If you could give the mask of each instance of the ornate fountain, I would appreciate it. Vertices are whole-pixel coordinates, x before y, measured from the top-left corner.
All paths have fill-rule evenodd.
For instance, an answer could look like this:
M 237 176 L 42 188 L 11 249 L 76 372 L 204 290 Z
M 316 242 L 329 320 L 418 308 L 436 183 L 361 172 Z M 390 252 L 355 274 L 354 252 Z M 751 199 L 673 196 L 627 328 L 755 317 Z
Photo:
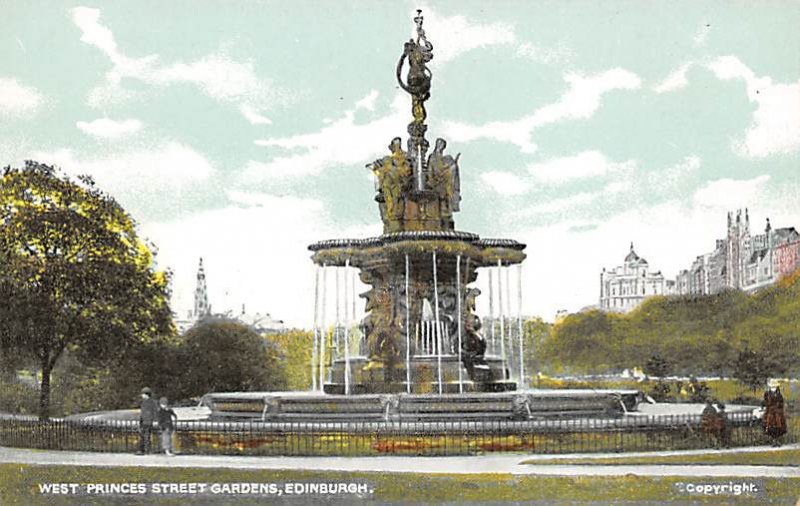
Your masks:
M 357 431 L 363 421 L 401 422 L 412 431 L 418 422 L 471 421 L 473 430 L 490 432 L 493 421 L 591 417 L 613 418 L 635 409 L 641 394 L 634 390 L 537 390 L 525 388 L 522 314 L 510 317 L 510 266 L 522 267 L 525 245 L 510 239 L 484 239 L 473 233 L 456 230 L 454 220 L 461 202 L 459 157 L 446 154 L 446 140 L 438 138 L 429 154 L 425 104 L 430 97 L 432 74 L 428 68 L 433 48 L 422 29 L 423 19 L 419 10 L 415 19 L 416 37 L 406 42 L 395 71 L 400 87 L 412 96 L 412 116 L 404 149 L 401 137 L 392 138 L 387 155 L 366 165 L 375 177 L 375 196 L 383 226 L 383 234 L 373 238 L 324 240 L 309 246 L 316 269 L 310 390 L 302 392 L 212 392 L 203 397 L 203 404 L 211 409 L 211 420 L 258 420 L 272 422 L 348 422 L 338 428 Z M 480 291 L 475 285 L 480 269 L 488 274 L 490 329 L 485 335 L 475 307 Z M 355 273 L 368 289 L 360 294 L 366 316 L 356 321 Z M 517 273 L 517 310 L 521 304 L 521 275 Z M 492 309 L 495 293 L 498 311 Z M 336 295 L 329 302 L 331 287 Z
M 374 175 L 378 207 L 383 225 L 383 236 L 366 239 L 337 239 L 318 242 L 309 246 L 313 261 L 320 267 L 348 267 L 359 269 L 359 279 L 371 288 L 364 293 L 366 316 L 359 325 L 364 350 L 355 355 L 348 350 L 350 338 L 321 326 L 316 333 L 314 347 L 315 376 L 327 394 L 495 392 L 516 390 L 516 383 L 509 380 L 509 370 L 504 356 L 487 354 L 487 342 L 481 332 L 482 321 L 475 313 L 475 301 L 481 290 L 469 286 L 477 280 L 478 269 L 519 264 L 525 259 L 524 244 L 508 239 L 483 239 L 476 234 L 455 230 L 454 215 L 461 208 L 459 156 L 446 155 L 446 140 L 438 138 L 431 154 L 425 134 L 427 130 L 425 102 L 430 98 L 432 74 L 427 65 L 433 58 L 432 47 L 422 27 L 423 19 L 419 10 L 415 19 L 417 37 L 406 42 L 396 68 L 397 82 L 412 98 L 412 120 L 408 125 L 408 139 L 404 150 L 401 137 L 393 138 L 389 145 L 389 154 L 367 165 Z

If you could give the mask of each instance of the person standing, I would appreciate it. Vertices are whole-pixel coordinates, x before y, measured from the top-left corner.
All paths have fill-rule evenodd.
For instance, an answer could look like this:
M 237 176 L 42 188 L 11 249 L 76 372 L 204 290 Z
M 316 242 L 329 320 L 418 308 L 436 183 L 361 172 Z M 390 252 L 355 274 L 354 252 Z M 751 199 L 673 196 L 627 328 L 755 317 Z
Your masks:
M 779 387 L 773 389 L 768 389 L 764 395 L 764 400 L 762 404 L 765 408 L 763 423 L 763 427 L 764 433 L 772 439 L 772 446 L 780 446 L 780 437 L 784 435 L 787 431 L 786 415 L 784 409 L 784 400 Z
M 711 400 L 707 400 L 701 416 L 701 425 L 704 433 L 713 438 L 717 446 L 721 446 L 721 426 L 718 411 L 714 406 Z
M 151 445 L 151 438 L 153 430 L 153 425 L 156 420 L 158 409 L 158 404 L 152 397 L 152 390 L 146 386 L 141 392 L 141 403 L 139 421 L 139 447 L 136 455 L 142 455 L 150 453 Z
M 172 442 L 175 425 L 177 422 L 177 416 L 173 409 L 169 408 L 167 397 L 162 397 L 159 401 L 158 420 L 158 424 L 160 431 L 160 436 L 161 448 L 165 455 L 170 456 L 174 455 L 172 451 L 173 447 Z
M 732 444 L 732 431 L 727 413 L 725 404 L 720 403 L 717 405 L 718 409 L 718 417 L 720 429 L 720 440 L 722 448 L 730 448 Z

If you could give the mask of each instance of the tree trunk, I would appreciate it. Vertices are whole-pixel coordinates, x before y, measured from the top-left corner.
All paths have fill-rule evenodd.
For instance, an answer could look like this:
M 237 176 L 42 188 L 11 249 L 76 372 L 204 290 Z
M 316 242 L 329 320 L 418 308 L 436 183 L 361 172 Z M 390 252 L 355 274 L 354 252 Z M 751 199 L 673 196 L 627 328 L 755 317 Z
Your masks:
M 42 360 L 42 377 L 40 391 L 40 402 L 39 419 L 44 421 L 49 419 L 50 409 L 50 382 L 51 368 L 48 357 Z

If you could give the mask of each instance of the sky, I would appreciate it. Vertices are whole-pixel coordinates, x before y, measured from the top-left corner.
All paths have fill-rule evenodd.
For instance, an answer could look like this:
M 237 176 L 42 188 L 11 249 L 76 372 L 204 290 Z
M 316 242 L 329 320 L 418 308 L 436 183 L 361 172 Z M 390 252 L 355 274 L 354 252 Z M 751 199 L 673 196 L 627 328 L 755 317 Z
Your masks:
M 35 0 L 0 0 L 0 164 L 20 165 L 26 158 L 60 166 L 67 174 L 88 174 L 122 203 L 139 224 L 140 234 L 156 247 L 158 266 L 173 270 L 173 309 L 181 315 L 191 308 L 198 258 L 204 257 L 212 309 L 269 313 L 293 326 L 309 327 L 313 319 L 314 268 L 306 245 L 326 238 L 377 236 L 381 229 L 371 176 L 363 165 L 386 153 L 391 137 L 403 135 L 411 118 L 409 97 L 395 83 L 394 67 L 413 29 L 414 10 L 423 9 L 425 31 L 434 48 L 432 97 L 427 103 L 430 140 L 444 136 L 452 153 L 461 153 L 462 211 L 455 217 L 457 229 L 526 243 L 528 257 L 522 269 L 522 312 L 552 320 L 557 310 L 575 311 L 598 302 L 600 270 L 621 264 L 631 242 L 652 267 L 671 279 L 724 235 L 727 211 L 748 207 L 754 232 L 762 230 L 768 216 L 774 227 L 800 226 L 800 4 L 796 1 L 474 1 L 403 2 L 367 1 L 146 0 L 102 2 Z

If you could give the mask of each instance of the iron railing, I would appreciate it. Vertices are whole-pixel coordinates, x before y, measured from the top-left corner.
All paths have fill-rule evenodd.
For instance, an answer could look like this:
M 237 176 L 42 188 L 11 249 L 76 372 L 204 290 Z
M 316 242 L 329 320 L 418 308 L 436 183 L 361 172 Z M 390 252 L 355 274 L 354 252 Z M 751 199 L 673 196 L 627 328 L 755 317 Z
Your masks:
M 518 452 L 548 454 L 671 450 L 767 444 L 769 440 L 763 433 L 760 422 L 748 413 L 730 413 L 725 434 L 704 429 L 699 415 L 634 416 L 598 419 L 572 419 L 417 422 L 370 422 L 241 422 L 187 421 L 177 423 L 174 443 L 177 451 L 184 454 L 290 456 L 447 455 L 471 455 L 492 452 Z M 135 421 L 52 419 L 45 422 L 30 418 L 7 416 L 0 419 L 0 445 L 41 449 L 107 452 L 133 452 L 139 447 L 139 424 Z M 784 442 L 794 442 L 797 434 L 784 435 Z M 151 448 L 158 448 L 154 433 Z

